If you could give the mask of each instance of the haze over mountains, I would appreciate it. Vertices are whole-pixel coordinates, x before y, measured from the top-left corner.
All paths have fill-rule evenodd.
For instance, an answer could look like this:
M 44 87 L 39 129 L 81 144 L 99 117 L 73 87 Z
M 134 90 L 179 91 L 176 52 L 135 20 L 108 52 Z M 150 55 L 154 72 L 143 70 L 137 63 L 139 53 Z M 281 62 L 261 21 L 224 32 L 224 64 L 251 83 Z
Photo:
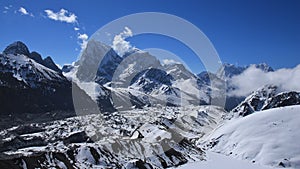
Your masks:
M 244 159 L 275 167 L 298 168 L 300 161 L 299 151 L 291 151 L 297 147 L 282 146 L 294 137 L 299 138 L 297 127 L 298 113 L 300 100 L 299 89 L 296 83 L 299 79 L 298 68 L 274 70 L 266 64 L 257 64 L 241 67 L 230 64 L 223 64 L 217 72 L 203 72 L 195 74 L 186 69 L 183 64 L 178 63 L 168 64 L 161 64 L 157 58 L 149 53 L 138 49 L 125 53 L 120 57 L 112 47 L 95 40 L 90 40 L 81 55 L 80 59 L 72 65 L 64 65 L 61 71 L 50 57 L 43 58 L 38 52 L 30 52 L 27 46 L 21 42 L 16 42 L 8 46 L 0 56 L 0 115 L 2 119 L 1 123 L 0 140 L 1 149 L 0 160 L 0 168 L 49 168 L 54 167 L 67 168 L 163 168 L 178 166 L 193 161 L 206 160 L 205 152 L 212 150 Z M 282 135 L 286 138 L 276 144 L 259 133 L 247 132 L 243 133 L 242 129 L 251 124 L 252 131 L 261 126 L 267 131 L 269 127 L 263 126 L 265 122 L 269 124 L 278 123 L 283 120 L 282 124 L 287 125 L 289 133 L 279 128 L 272 127 L 270 131 L 284 133 L 273 136 L 280 140 Z M 235 144 L 243 143 L 248 144 L 247 139 L 258 140 L 264 144 L 247 146 Z M 263 149 L 263 146 L 277 146 L 281 147 L 277 152 L 285 152 L 280 156 L 275 156 L 272 148 Z M 290 112 L 287 119 L 280 116 L 286 112 Z M 244 137 L 235 136 L 235 132 L 248 135 Z M 292 76 L 287 77 L 286 72 L 293 72 Z M 258 75 L 267 78 L 260 81 Z M 265 121 L 264 117 L 273 116 Z M 252 147 L 256 148 L 254 153 Z

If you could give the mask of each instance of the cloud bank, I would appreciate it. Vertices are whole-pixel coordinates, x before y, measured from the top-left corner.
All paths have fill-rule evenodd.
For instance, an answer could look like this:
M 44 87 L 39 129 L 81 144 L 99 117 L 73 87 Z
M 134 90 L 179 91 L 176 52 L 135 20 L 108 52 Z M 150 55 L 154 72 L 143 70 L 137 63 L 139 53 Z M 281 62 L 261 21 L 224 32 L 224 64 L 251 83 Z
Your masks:
M 133 35 L 132 30 L 127 27 L 123 28 L 125 29 L 124 31 L 117 35 L 115 35 L 113 40 L 112 47 L 120 56 L 123 56 L 124 54 L 132 49 L 132 47 L 130 43 L 131 42 L 126 41 L 125 39 L 129 37 L 132 37 Z
M 44 10 L 44 11 L 47 15 L 48 18 L 53 20 L 58 21 L 69 23 L 76 23 L 77 21 L 77 16 L 73 13 L 70 12 L 64 9 L 59 10 L 61 11 L 55 13 L 54 11 L 47 9 L 48 10 Z
M 229 96 L 245 96 L 249 95 L 252 91 L 254 91 L 263 86 L 268 84 L 277 85 L 281 90 L 282 91 L 300 91 L 300 65 L 299 65 L 294 68 L 290 69 L 279 69 L 273 72 L 265 72 L 260 69 L 256 68 L 255 66 L 251 66 L 247 69 L 241 74 L 233 77 L 229 80 L 229 85 L 233 85 L 236 89 L 228 93 Z

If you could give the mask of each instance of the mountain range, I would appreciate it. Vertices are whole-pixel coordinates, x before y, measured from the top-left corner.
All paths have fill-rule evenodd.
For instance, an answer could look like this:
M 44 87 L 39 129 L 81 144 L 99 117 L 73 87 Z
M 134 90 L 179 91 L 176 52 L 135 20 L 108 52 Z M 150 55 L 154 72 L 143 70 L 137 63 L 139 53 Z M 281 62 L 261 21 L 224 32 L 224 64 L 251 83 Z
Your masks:
M 206 151 L 216 151 L 228 155 L 235 153 L 240 158 L 259 162 L 265 166 L 299 168 L 299 152 L 288 153 L 291 149 L 287 147 L 280 150 L 287 153 L 279 157 L 288 159 L 286 160 L 271 156 L 261 148 L 257 149 L 256 153 L 263 152 L 265 158 L 269 158 L 267 163 L 251 156 L 251 147 L 235 149 L 237 140 L 244 144 L 246 138 L 236 137 L 231 133 L 243 131 L 233 129 L 237 125 L 246 125 L 255 124 L 254 119 L 263 120 L 264 114 L 271 115 L 272 110 L 276 116 L 270 119 L 269 123 L 277 123 L 281 115 L 280 108 L 290 106 L 283 109 L 290 112 L 292 108 L 298 109 L 300 101 L 300 95 L 298 91 L 282 91 L 279 86 L 270 84 L 260 88 L 246 96 L 227 95 L 237 88 L 230 83 L 232 78 L 243 74 L 250 66 L 241 67 L 230 64 L 223 64 L 216 73 L 204 71 L 196 75 L 180 63 L 163 64 L 154 56 L 147 52 L 137 49 L 120 57 L 111 47 L 96 40 L 90 40 L 78 60 L 71 65 L 64 65 L 61 70 L 49 56 L 43 59 L 39 52 L 30 52 L 27 46 L 19 41 L 7 46 L 0 56 L 0 114 L 1 118 L 0 133 L 0 168 L 164 168 L 175 167 L 193 161 L 206 160 Z M 272 68 L 266 64 L 257 64 L 252 66 L 264 72 L 274 72 Z M 249 139 L 261 139 L 250 134 L 259 134 L 249 132 Z M 291 119 L 287 119 L 286 125 L 296 123 Z M 296 125 L 291 125 L 290 131 L 296 132 Z M 284 136 L 293 137 L 292 133 Z M 299 117 L 292 112 L 291 116 Z M 281 135 L 273 135 L 277 138 Z

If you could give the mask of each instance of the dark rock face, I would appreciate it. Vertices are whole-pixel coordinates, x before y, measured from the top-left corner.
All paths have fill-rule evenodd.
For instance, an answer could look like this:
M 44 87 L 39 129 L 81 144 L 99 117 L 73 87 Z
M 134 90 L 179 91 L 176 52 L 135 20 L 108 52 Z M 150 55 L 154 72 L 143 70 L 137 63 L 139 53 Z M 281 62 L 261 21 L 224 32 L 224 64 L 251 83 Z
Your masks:
M 32 51 L 28 57 L 34 60 L 38 63 L 43 64 L 43 60 L 41 55 L 38 53 L 34 51 L 33 52 Z
M 104 84 L 112 81 L 112 76 L 113 78 L 114 73 L 119 65 L 121 63 L 122 59 L 113 49 L 110 49 L 105 55 L 101 61 L 98 69 L 96 75 L 96 82 L 100 84 Z
M 89 81 L 94 81 L 96 77 L 97 71 L 98 71 L 101 60 L 106 56 L 108 57 L 107 52 L 109 52 L 111 49 L 112 48 L 108 46 L 97 41 L 92 40 L 88 42 L 87 46 L 83 52 L 80 58 L 75 64 L 75 66 L 78 66 L 79 65 L 78 69 L 77 74 L 76 74 L 79 80 L 82 81 L 88 82 Z
M 28 56 L 30 55 L 30 53 L 27 47 L 23 42 L 19 41 L 15 42 L 12 44 L 6 47 L 4 51 L 2 52 L 5 54 L 14 54 L 12 55 L 22 54 Z
M 152 68 L 150 68 L 139 73 L 132 79 L 131 84 L 131 85 L 136 84 L 137 86 L 141 86 L 141 87 L 145 93 L 149 93 L 153 91 L 153 89 L 156 89 L 162 85 L 172 86 L 171 80 L 173 80 L 173 78 L 172 76 L 168 74 L 163 70 Z
M 265 106 L 261 109 L 264 110 L 272 108 L 288 106 L 295 105 L 299 105 L 300 103 L 300 93 L 298 92 L 284 92 L 286 93 L 281 93 L 275 96 L 268 100 L 268 102 L 264 105 Z
M 278 87 L 276 86 L 269 85 L 257 90 L 257 91 L 254 92 L 249 96 L 235 108 L 231 111 L 236 116 L 241 116 L 243 117 L 253 113 L 253 112 L 262 110 L 263 107 L 268 100 L 268 99 L 274 97 L 278 89 Z
M 245 99 L 244 101 L 231 111 L 231 113 L 236 114 L 233 116 L 241 116 L 243 117 L 253 113 L 256 111 L 266 110 L 268 109 L 287 106 L 296 105 L 300 104 L 300 94 L 297 92 L 289 92 L 277 93 L 278 88 L 275 86 L 269 85 L 256 91 Z
M 62 73 L 61 69 L 58 68 L 58 67 L 54 62 L 50 56 L 49 56 L 45 58 L 42 63 L 45 67 L 49 68 L 57 72 Z
M 63 66 L 61 71 L 65 73 L 67 73 L 71 71 L 74 67 L 75 66 L 69 65 L 65 65 Z

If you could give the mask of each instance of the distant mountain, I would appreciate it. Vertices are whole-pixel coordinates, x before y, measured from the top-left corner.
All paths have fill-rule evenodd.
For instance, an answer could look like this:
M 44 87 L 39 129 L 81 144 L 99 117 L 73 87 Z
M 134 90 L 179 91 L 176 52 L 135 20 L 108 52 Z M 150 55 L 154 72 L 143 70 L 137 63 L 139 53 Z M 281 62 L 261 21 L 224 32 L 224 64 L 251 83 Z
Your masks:
M 62 70 L 63 73 L 67 73 L 71 71 L 74 67 L 73 65 L 63 65 Z
M 242 67 L 231 64 L 226 63 L 224 64 L 223 64 L 221 68 L 220 67 L 216 74 L 217 76 L 218 77 L 223 79 L 227 78 L 231 78 L 232 77 L 240 74 L 247 69 L 245 68 L 247 67 Z
M 219 78 L 226 79 L 232 78 L 234 76 L 239 75 L 245 71 L 245 70 L 251 66 L 255 66 L 256 68 L 260 69 L 265 72 L 270 72 L 274 71 L 273 68 L 268 65 L 264 63 L 258 64 L 254 64 L 247 66 L 241 67 L 243 66 L 237 66 L 233 64 L 224 63 L 219 69 L 216 74 Z
M 130 54 L 124 55 L 127 56 L 122 58 L 122 63 L 118 65 L 118 67 L 115 72 L 114 74 L 113 81 L 113 85 L 116 87 L 121 87 L 125 88 L 130 86 L 132 81 L 139 73 L 152 68 L 162 70 L 161 72 L 155 72 L 158 73 L 164 73 L 163 69 L 158 59 L 154 56 L 147 52 L 139 50 L 136 49 L 135 51 L 131 51 Z
M 235 76 L 241 75 L 241 74 L 249 68 L 253 66 L 258 69 L 262 70 L 264 72 L 270 72 L 274 71 L 273 68 L 268 65 L 264 63 L 258 64 L 253 64 L 246 66 L 237 66 L 232 64 L 224 63 L 221 68 L 217 71 L 216 76 L 217 77 L 221 80 L 225 80 L 226 86 L 226 92 L 229 93 L 237 89 L 232 85 L 230 80 Z M 226 98 L 225 109 L 229 111 L 236 107 L 237 105 L 245 99 L 245 97 L 241 96 L 237 96 L 227 95 Z
M 255 67 L 263 71 L 264 72 L 273 72 L 274 70 L 274 69 L 265 63 L 261 63 L 259 64 L 254 64 Z
M 236 90 L 228 82 L 229 79 L 244 72 L 249 66 L 242 67 L 229 64 L 224 64 L 216 74 L 208 72 L 203 72 L 196 76 L 191 72 L 182 64 L 176 63 L 172 64 L 162 65 L 158 59 L 147 52 L 137 49 L 127 52 L 124 56 L 120 56 L 109 46 L 95 40 L 88 41 L 87 47 L 83 52 L 80 58 L 74 65 L 75 72 L 73 75 L 77 77 L 79 83 L 96 83 L 105 88 L 102 88 L 109 91 L 112 89 L 118 88 L 117 90 L 113 90 L 114 94 L 120 92 L 124 94 L 116 94 L 118 97 L 126 95 L 131 95 L 130 100 L 135 99 L 139 102 L 145 102 L 141 105 L 147 105 L 150 103 L 140 98 L 143 96 L 141 95 L 158 99 L 170 99 L 176 105 L 183 101 L 186 104 L 208 104 L 225 105 L 225 110 L 230 110 L 237 106 L 245 97 L 227 96 L 225 104 L 224 103 L 226 92 Z M 254 66 L 264 71 L 273 71 L 273 69 L 265 64 L 258 64 Z M 111 97 L 106 94 L 102 97 L 100 92 L 88 90 L 91 95 L 97 95 L 101 98 L 107 98 Z M 64 67 L 65 73 L 70 72 L 73 66 Z M 150 79 L 153 77 L 166 77 L 159 80 Z M 166 79 L 171 79 L 167 86 L 163 83 Z M 151 77 L 148 72 L 151 70 Z M 132 91 L 134 90 L 139 91 L 138 93 Z M 128 89 L 132 90 L 129 93 Z
M 172 84 L 171 80 L 173 80 L 173 77 L 162 70 L 151 68 L 138 73 L 132 80 L 131 83 L 131 87 L 133 87 L 137 89 L 146 93 L 150 93 L 157 89 L 161 88 L 163 85 L 167 86 L 171 86 Z
M 183 79 L 184 80 L 190 79 L 191 78 L 196 76 L 190 71 L 188 70 L 187 69 L 183 64 L 176 63 L 174 64 L 168 64 L 164 65 L 164 69 L 168 74 L 172 75 L 173 78 L 177 80 Z
M 279 107 L 283 107 L 287 106 L 296 105 L 300 104 L 300 93 L 291 91 L 292 92 L 284 92 L 278 93 L 278 87 L 273 85 L 268 85 L 266 86 L 261 88 L 254 92 L 249 96 L 235 108 L 230 112 L 230 114 L 229 118 L 236 117 L 243 117 L 258 111 L 270 109 Z

